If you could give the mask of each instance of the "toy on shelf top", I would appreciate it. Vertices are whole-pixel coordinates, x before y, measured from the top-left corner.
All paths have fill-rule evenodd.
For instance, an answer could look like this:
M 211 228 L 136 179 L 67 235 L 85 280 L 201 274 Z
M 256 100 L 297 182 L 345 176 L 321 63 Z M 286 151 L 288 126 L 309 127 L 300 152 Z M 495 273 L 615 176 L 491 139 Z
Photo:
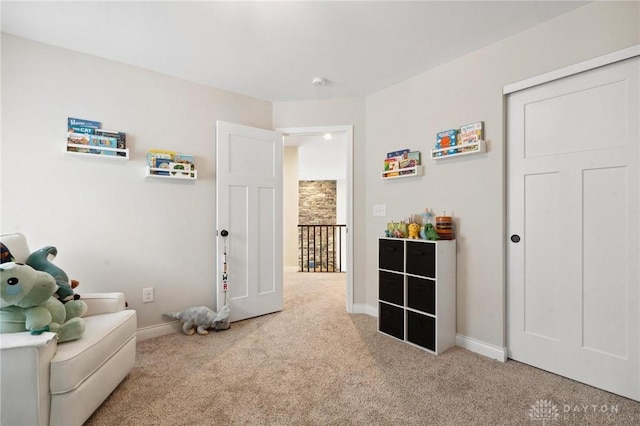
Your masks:
M 432 226 L 434 222 L 433 219 L 433 214 L 430 208 L 425 208 L 423 213 L 421 213 L 422 221 L 423 226 L 420 231 L 420 237 L 423 239 L 428 239 L 426 233 L 426 229 L 424 225 L 431 224 Z
M 385 231 L 386 238 L 403 238 L 429 240 L 434 241 L 455 239 L 455 235 L 453 229 L 453 221 L 451 216 L 446 216 L 443 211 L 443 216 L 434 217 L 431 209 L 425 208 L 424 212 L 420 214 L 411 215 L 407 218 L 398 222 L 389 222 Z

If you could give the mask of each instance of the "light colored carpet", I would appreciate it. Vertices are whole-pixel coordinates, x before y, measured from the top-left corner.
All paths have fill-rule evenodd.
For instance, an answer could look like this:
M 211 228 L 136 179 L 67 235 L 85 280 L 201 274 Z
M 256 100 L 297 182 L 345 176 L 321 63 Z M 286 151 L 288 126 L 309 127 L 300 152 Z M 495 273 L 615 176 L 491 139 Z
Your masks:
M 640 403 L 513 361 L 501 363 L 459 348 L 454 348 L 437 357 L 377 332 L 376 318 L 361 314 L 350 315 L 345 312 L 344 274 L 310 273 L 285 273 L 285 309 L 281 312 L 235 323 L 228 330 L 203 336 L 177 333 L 139 342 L 136 365 L 128 376 L 88 421 L 86 425 L 345 425 L 374 425 L 619 424 L 640 424 Z

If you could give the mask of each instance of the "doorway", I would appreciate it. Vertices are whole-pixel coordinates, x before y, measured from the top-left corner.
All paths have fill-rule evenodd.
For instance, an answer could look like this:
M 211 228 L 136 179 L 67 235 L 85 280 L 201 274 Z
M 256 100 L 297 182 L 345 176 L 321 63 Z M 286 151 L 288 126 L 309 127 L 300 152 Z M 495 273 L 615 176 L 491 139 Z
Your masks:
M 353 126 L 342 126 L 305 127 L 297 128 L 280 128 L 276 130 L 284 135 L 285 155 L 285 185 L 284 231 L 283 241 L 285 249 L 295 246 L 297 251 L 298 238 L 297 219 L 297 208 L 295 216 L 286 206 L 288 197 L 288 203 L 292 204 L 293 185 L 295 184 L 295 200 L 297 204 L 297 188 L 298 178 L 296 173 L 294 177 L 287 174 L 287 162 L 292 160 L 287 160 L 287 147 L 293 147 L 323 138 L 329 138 L 340 141 L 344 146 L 345 161 L 343 173 L 345 178 L 344 183 L 339 185 L 340 191 L 344 192 L 344 207 L 339 210 L 343 211 L 338 220 L 344 218 L 346 230 L 344 245 L 345 257 L 344 261 L 346 272 L 346 312 L 353 313 L 353 272 L 352 259 L 353 237 L 352 232 L 353 188 L 352 166 L 353 152 Z M 330 154 L 330 149 L 325 152 Z M 330 156 L 326 161 L 330 161 Z

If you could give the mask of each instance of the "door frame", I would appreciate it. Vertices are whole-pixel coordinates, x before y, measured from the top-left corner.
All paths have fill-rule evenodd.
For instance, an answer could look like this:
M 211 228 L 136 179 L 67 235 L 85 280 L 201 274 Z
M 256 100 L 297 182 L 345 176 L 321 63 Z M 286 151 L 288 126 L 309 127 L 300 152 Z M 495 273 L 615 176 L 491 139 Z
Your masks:
M 507 98 L 509 94 L 560 79 L 636 57 L 640 55 L 640 44 L 616 51 L 536 76 L 517 82 L 503 86 L 503 133 L 505 137 L 504 169 L 505 177 L 504 214 L 503 227 L 504 291 L 503 296 L 504 304 L 503 319 L 504 353 L 501 361 L 506 361 L 509 357 L 510 350 L 508 338 L 509 300 L 508 294 L 510 283 L 508 279 L 509 275 L 508 239 L 509 235 L 508 225 L 509 221 L 509 204 L 508 189 L 510 184 L 509 179 L 509 152 L 511 142 L 508 138 L 508 121 Z
M 276 128 L 276 131 L 282 133 L 283 137 L 290 136 L 313 136 L 322 135 L 326 133 L 341 134 L 345 136 L 347 145 L 346 162 L 346 197 L 347 201 L 346 212 L 346 267 L 347 269 L 346 274 L 347 278 L 346 283 L 346 312 L 350 313 L 354 313 L 353 290 L 353 125 L 342 125 L 340 126 L 326 126 L 283 128 Z

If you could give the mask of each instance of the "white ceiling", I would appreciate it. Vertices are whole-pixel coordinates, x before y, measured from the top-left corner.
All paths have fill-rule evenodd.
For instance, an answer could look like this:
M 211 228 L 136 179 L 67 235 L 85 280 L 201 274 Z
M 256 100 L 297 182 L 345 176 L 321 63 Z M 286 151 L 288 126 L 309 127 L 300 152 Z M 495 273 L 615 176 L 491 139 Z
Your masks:
M 560 1 L 453 2 L 449 1 L 349 1 L 329 2 L 273 1 L 251 2 L 226 1 L 150 2 L 115 1 L 105 2 L 22 2 L 2 1 L 1 20 L 3 32 L 145 68 L 192 81 L 272 101 L 289 101 L 366 96 L 508 36 L 581 6 L 586 2 Z M 317 76 L 330 80 L 328 86 L 316 87 L 310 83 Z

